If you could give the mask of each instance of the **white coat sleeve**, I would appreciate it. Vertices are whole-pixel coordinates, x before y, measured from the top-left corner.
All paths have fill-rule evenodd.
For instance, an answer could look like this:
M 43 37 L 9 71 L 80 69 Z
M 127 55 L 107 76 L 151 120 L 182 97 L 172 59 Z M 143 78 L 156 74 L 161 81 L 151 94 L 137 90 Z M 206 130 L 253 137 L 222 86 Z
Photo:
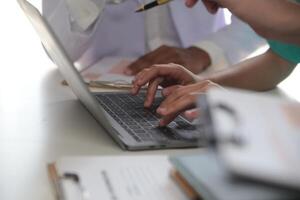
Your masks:
M 58 38 L 65 49 L 68 55 L 73 62 L 77 61 L 80 57 L 87 49 L 91 42 L 93 35 L 93 31 L 86 34 L 79 33 L 81 32 L 72 31 L 69 19 L 69 14 L 64 0 L 43 0 L 42 9 L 43 7 L 43 15 L 47 20 L 50 25 Z
M 210 56 L 212 61 L 212 65 L 207 69 L 210 71 L 214 71 L 222 69 L 226 67 L 237 63 L 247 58 L 257 50 L 267 45 L 266 41 L 255 33 L 248 25 L 240 20 L 236 17 L 232 16 L 232 23 L 226 26 L 214 33 L 210 35 L 203 40 L 193 45 L 202 49 L 206 51 Z

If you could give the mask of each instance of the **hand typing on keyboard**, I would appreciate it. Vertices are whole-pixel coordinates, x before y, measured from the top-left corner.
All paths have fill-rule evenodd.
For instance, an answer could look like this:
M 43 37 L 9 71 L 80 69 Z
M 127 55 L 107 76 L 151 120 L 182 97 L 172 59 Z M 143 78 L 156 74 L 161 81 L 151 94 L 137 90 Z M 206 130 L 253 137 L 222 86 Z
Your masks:
M 127 93 L 100 93 L 96 94 L 96 98 L 104 110 L 121 126 L 138 142 L 145 141 L 161 141 L 166 142 L 166 140 L 193 139 L 199 136 L 198 132 L 195 127 L 189 123 L 184 119 L 182 117 L 178 117 L 171 123 L 166 127 L 158 127 L 159 120 L 159 116 L 156 112 L 157 107 L 158 107 L 163 99 L 162 97 L 156 97 L 151 107 L 144 109 L 143 102 L 145 98 L 145 93 L 140 93 L 139 95 L 133 96 Z
M 165 126 L 171 122 L 180 114 L 195 107 L 198 95 L 205 93 L 209 88 L 214 86 L 221 87 L 209 80 L 202 80 L 196 75 L 186 69 L 182 66 L 175 64 L 165 64 L 163 65 L 155 65 L 150 68 L 145 69 L 138 74 L 133 81 L 133 87 L 131 92 L 134 95 L 138 94 L 141 87 L 148 84 L 147 94 L 145 98 L 144 107 L 150 107 L 154 101 L 155 95 L 159 86 L 163 86 L 162 94 L 165 98 L 156 110 L 159 115 L 160 113 L 161 117 L 159 124 L 161 126 Z M 195 112 L 191 112 L 191 115 L 195 115 Z M 188 115 L 190 113 L 185 113 Z

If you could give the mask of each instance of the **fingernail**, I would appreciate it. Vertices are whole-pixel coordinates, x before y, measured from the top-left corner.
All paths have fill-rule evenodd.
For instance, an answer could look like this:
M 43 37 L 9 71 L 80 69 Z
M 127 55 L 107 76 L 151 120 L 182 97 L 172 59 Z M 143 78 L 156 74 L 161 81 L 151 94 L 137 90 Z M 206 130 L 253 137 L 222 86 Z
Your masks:
M 133 94 L 135 94 L 135 89 L 133 87 L 131 90 L 132 95 Z
M 185 117 L 190 120 L 192 117 L 192 116 L 191 112 L 187 111 L 185 112 L 184 113 L 184 117 Z
M 167 109 L 165 108 L 158 108 L 157 111 L 157 113 L 162 114 L 166 113 Z
M 148 104 L 150 104 L 148 100 L 147 99 L 144 103 L 144 107 L 150 107 L 150 105 Z
M 137 79 L 137 83 L 140 85 L 141 85 L 143 81 L 141 80 L 143 79 L 139 79 L 138 81 Z
M 167 89 L 163 89 L 162 93 L 163 91 L 163 96 L 165 96 L 169 95 L 169 90 Z
M 186 6 L 189 7 L 191 7 L 192 3 L 191 5 L 191 2 L 186 2 Z
M 131 90 L 131 91 L 134 95 L 137 91 L 137 87 L 134 85 Z
M 164 120 L 160 120 L 159 123 L 159 127 L 161 127 L 165 126 Z

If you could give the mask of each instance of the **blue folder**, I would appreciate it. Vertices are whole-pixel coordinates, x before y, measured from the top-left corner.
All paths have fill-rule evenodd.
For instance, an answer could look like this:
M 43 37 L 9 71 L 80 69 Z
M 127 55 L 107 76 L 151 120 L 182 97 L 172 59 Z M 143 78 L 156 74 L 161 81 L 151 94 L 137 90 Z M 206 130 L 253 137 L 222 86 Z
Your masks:
M 300 195 L 296 193 L 275 187 L 270 186 L 238 179 L 227 172 L 225 167 L 222 165 L 221 161 L 216 157 L 214 153 L 209 151 L 195 156 L 189 156 L 171 157 L 170 160 L 176 169 L 200 195 L 204 200 L 277 200 L 300 199 Z

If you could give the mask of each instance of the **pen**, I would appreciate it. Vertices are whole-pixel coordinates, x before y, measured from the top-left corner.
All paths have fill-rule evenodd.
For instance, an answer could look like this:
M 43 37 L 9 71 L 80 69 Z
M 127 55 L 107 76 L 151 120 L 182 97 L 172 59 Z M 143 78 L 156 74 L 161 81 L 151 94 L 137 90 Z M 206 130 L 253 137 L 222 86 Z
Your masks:
M 155 1 L 154 1 L 150 3 L 142 5 L 141 4 L 141 8 L 140 6 L 135 12 L 141 12 L 145 10 L 151 9 L 151 8 L 165 4 L 170 2 L 171 1 L 173 0 L 157 0 Z
M 65 199 L 64 196 L 62 189 L 61 181 L 56 169 L 55 164 L 48 164 L 48 173 L 49 177 L 52 182 L 57 196 L 55 197 L 59 200 L 63 200 Z

